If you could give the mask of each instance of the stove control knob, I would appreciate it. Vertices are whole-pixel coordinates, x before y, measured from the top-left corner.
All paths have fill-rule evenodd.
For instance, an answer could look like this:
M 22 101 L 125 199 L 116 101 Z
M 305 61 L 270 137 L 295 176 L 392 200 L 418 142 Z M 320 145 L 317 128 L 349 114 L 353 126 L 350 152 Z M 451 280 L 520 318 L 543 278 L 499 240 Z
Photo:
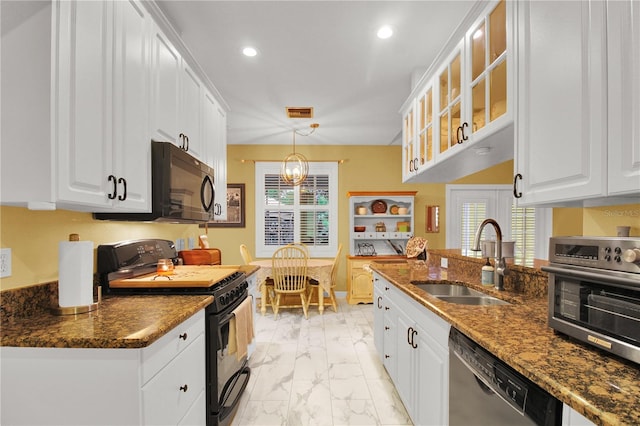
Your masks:
M 631 263 L 639 264 L 640 266 L 640 248 L 632 248 L 634 249 L 629 249 L 625 250 L 622 257 L 623 257 L 624 262 Z

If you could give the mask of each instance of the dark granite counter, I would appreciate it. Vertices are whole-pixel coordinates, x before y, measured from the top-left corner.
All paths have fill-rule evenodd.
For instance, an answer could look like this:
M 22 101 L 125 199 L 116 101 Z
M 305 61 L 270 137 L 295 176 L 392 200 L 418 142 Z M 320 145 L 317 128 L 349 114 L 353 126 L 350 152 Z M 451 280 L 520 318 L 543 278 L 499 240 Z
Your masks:
M 88 313 L 73 315 L 54 315 L 49 309 L 57 299 L 57 282 L 4 291 L 0 293 L 0 346 L 34 347 L 93 348 L 143 348 L 157 340 L 173 328 L 213 302 L 213 296 L 201 295 L 145 295 L 109 296 L 103 297 L 98 309 Z M 239 269 L 249 275 L 254 274 L 257 268 L 252 266 L 243 266 Z
M 597 424 L 616 425 L 624 424 L 635 425 L 640 424 L 640 366 L 557 334 L 547 325 L 547 306 L 546 287 L 546 274 L 534 268 L 513 267 L 514 272 L 509 279 L 511 283 L 503 293 L 480 284 L 480 269 L 483 262 L 479 259 L 465 259 L 445 250 L 430 254 L 430 263 L 411 261 L 405 264 L 381 264 L 371 263 L 371 267 L 416 301 L 432 311 L 560 400 Z M 475 306 L 451 304 L 440 300 L 411 284 L 411 280 L 426 280 L 436 283 L 446 283 L 457 282 L 511 302 L 511 305 L 491 306 Z M 441 255 L 448 258 L 449 268 L 439 268 Z

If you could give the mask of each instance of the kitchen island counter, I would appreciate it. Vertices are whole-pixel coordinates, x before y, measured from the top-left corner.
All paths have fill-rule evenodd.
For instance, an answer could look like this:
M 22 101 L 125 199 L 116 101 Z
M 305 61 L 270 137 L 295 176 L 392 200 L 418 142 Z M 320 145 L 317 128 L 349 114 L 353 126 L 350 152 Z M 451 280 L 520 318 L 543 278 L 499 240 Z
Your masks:
M 508 291 L 500 292 L 491 287 L 482 286 L 478 280 L 469 279 L 468 274 L 450 269 L 444 269 L 418 261 L 410 261 L 404 264 L 371 264 L 371 268 L 419 303 L 436 314 L 560 400 L 597 424 L 616 425 L 624 424 L 635 425 L 640 424 L 640 367 L 633 363 L 603 352 L 555 333 L 547 324 L 547 295 Z M 415 280 L 436 283 L 460 283 L 508 301 L 511 305 L 491 306 L 472 306 L 447 303 L 429 294 L 411 283 Z

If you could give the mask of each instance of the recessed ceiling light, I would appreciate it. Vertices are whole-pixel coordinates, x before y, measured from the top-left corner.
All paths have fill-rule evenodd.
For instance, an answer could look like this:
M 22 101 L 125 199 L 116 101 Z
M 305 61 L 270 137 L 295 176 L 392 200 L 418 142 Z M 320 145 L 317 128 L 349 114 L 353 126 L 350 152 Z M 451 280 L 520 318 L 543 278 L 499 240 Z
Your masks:
M 380 27 L 377 33 L 378 38 L 382 39 L 386 39 L 390 38 L 393 34 L 393 28 L 387 25 Z
M 242 51 L 244 55 L 249 57 L 253 57 L 257 55 L 257 51 L 255 48 L 251 47 L 245 47 Z

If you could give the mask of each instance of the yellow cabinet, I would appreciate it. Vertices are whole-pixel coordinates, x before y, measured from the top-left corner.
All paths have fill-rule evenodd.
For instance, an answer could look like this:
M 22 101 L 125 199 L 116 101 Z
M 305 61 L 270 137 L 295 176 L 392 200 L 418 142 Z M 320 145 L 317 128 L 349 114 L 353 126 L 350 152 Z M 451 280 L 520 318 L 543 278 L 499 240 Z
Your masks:
M 372 258 L 353 257 L 349 255 L 348 260 L 347 300 L 348 304 L 373 303 L 373 276 L 371 271 L 365 268 L 372 260 Z

